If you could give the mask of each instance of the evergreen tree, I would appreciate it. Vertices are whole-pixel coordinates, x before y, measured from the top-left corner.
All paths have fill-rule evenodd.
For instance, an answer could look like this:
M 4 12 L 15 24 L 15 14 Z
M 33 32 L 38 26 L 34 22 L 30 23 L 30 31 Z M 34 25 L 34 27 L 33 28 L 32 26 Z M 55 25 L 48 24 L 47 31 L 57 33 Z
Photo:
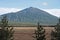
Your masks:
M 38 23 L 37 31 L 36 29 L 35 31 L 34 35 L 35 34 L 34 38 L 37 40 L 45 40 L 45 31 L 42 26 L 38 25 L 40 24 Z
M 55 31 L 52 31 L 52 35 L 51 33 L 52 36 L 52 39 L 50 40 L 60 40 L 60 17 L 59 20 L 59 24 L 58 22 L 55 28 Z
M 13 27 L 9 27 L 8 22 L 7 16 L 5 15 L 4 15 L 1 21 L 1 25 L 0 34 L 0 40 L 13 40 L 13 34 L 14 32 Z

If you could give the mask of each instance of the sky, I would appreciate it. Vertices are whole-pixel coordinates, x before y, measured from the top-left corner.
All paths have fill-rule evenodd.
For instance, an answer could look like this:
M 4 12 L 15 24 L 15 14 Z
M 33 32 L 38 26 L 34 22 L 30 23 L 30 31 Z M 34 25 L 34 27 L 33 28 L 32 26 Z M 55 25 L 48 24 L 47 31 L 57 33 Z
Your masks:
M 58 16 L 56 17 L 60 17 L 60 0 L 0 0 L 0 15 L 3 14 L 10 12 L 16 12 L 23 9 L 30 7 L 33 7 L 41 9 L 48 12 L 53 15 Z

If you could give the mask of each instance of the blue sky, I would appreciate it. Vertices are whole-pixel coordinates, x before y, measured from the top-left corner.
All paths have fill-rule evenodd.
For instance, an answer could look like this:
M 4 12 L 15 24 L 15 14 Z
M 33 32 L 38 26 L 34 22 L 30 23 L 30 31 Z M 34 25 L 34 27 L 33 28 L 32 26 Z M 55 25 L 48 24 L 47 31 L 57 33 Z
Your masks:
M 59 9 L 60 7 L 60 0 L 0 0 L 0 7 L 11 8 L 19 8 L 23 9 L 21 8 L 33 7 L 44 9 L 53 9 L 51 8 L 55 9 Z
M 50 14 L 54 15 L 58 17 L 60 17 L 60 0 L 0 0 L 0 15 L 11 12 L 16 12 L 29 7 L 33 7 L 38 8 L 50 13 Z

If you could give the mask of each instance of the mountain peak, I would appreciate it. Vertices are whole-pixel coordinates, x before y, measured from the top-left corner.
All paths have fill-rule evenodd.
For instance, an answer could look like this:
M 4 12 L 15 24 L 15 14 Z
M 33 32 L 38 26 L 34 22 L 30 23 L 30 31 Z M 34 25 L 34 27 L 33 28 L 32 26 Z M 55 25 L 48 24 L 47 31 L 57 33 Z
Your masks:
M 28 7 L 31 8 L 36 8 L 34 7 Z
M 23 10 L 24 11 L 32 12 L 36 12 L 43 11 L 39 9 L 34 7 L 30 7 Z
M 33 7 L 28 7 L 31 8 L 35 8 Z
M 27 8 L 30 9 L 37 9 L 39 8 L 32 7 Z

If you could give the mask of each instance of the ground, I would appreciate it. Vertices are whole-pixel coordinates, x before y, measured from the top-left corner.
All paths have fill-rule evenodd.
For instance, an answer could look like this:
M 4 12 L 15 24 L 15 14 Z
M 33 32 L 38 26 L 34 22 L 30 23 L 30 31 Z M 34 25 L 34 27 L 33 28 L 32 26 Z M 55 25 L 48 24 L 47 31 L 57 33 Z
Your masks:
M 36 38 L 33 38 L 34 34 L 34 32 L 36 29 L 36 27 L 14 27 L 15 32 L 14 35 L 14 40 L 34 40 Z M 45 35 L 46 39 L 46 40 L 50 40 L 51 38 L 51 31 L 54 30 L 54 27 L 44 27 L 44 28 L 46 32 L 45 33 L 46 37 Z

